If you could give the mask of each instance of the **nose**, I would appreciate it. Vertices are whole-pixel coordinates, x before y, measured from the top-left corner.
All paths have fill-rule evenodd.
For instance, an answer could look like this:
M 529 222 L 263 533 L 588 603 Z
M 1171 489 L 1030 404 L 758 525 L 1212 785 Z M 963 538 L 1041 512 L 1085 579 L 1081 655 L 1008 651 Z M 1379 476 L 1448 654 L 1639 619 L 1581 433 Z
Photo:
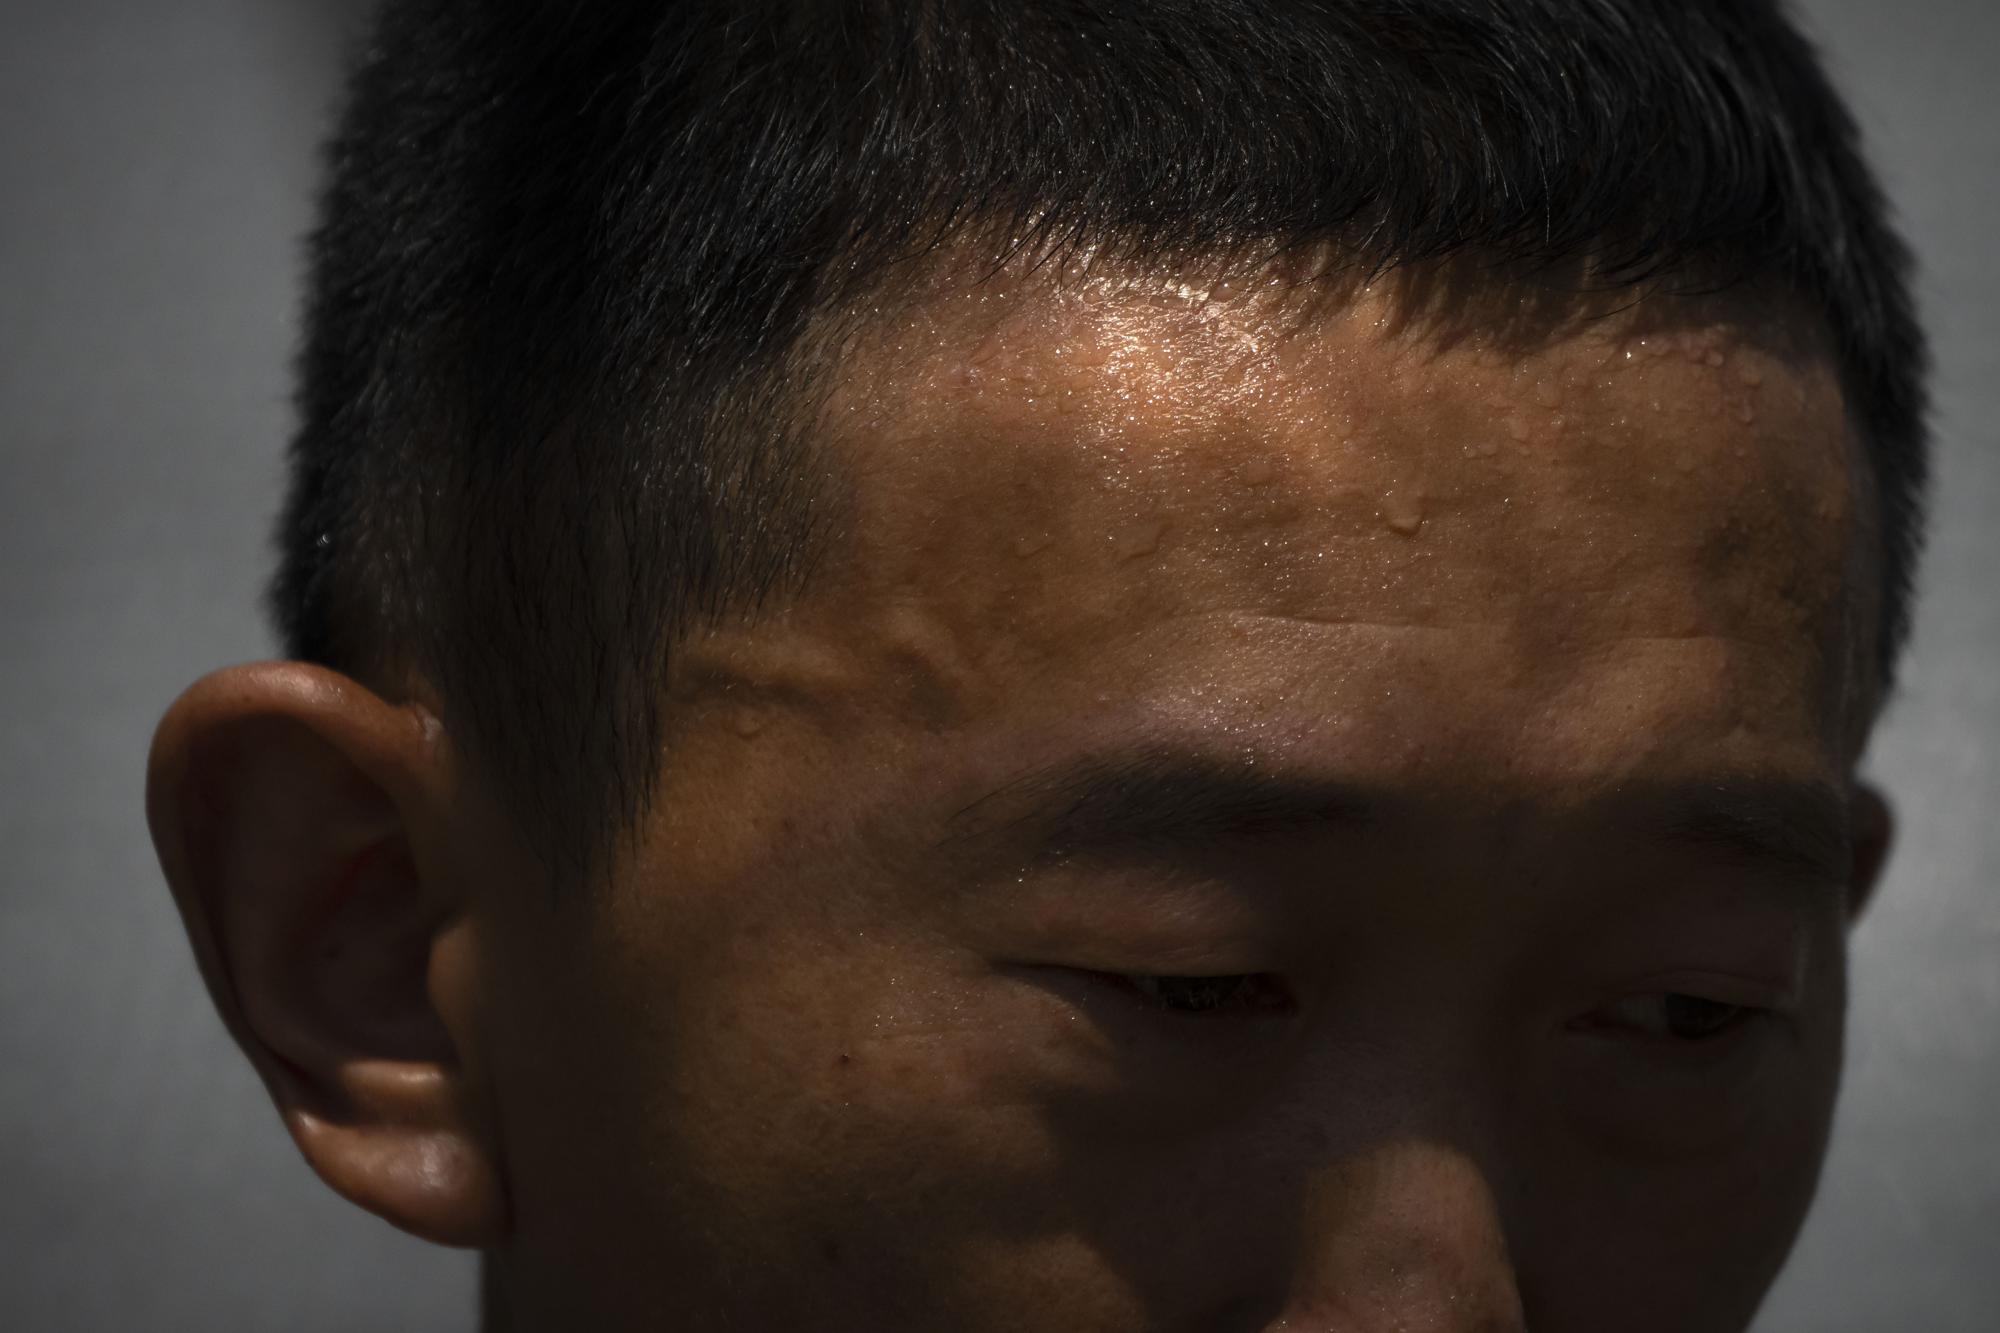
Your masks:
M 1523 1307 L 1496 1200 L 1482 1169 L 1463 1152 L 1436 1143 L 1406 1142 L 1378 1146 L 1357 1157 L 1318 1169 L 1303 1196 L 1296 1252 L 1279 1316 L 1264 1326 L 1273 1333 L 1526 1333 Z

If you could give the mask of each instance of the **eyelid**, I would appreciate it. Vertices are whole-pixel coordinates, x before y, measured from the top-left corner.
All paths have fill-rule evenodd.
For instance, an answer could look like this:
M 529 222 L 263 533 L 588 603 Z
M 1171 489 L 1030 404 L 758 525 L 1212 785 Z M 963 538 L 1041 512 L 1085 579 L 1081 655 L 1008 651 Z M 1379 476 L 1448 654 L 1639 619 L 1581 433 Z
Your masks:
M 1737 1008 L 1746 1011 L 1737 1026 L 1748 1027 L 1753 1022 L 1775 1022 L 1789 1029 L 1799 1022 L 1801 986 L 1797 982 L 1718 971 L 1679 969 L 1656 972 L 1625 983 L 1602 986 L 1594 999 L 1576 1005 L 1561 1025 L 1568 1031 L 1591 1035 L 1613 1035 L 1644 1027 L 1612 1012 L 1619 1005 L 1678 995 Z
M 1671 1028 L 1673 1023 L 1672 1002 L 1676 1000 L 1693 1000 L 1697 1005 L 1712 1006 L 1727 1020 L 1718 1031 L 1735 1027 L 1751 1019 L 1768 1015 L 1771 1011 L 1763 1008 L 1738 1005 L 1681 992 L 1654 992 L 1620 997 L 1595 1010 L 1596 1026 L 1654 1035 L 1657 1027 Z M 1651 1011 L 1656 1004 L 1659 1008 L 1658 1015 Z
M 1697 971 L 1674 971 L 1653 975 L 1617 988 L 1612 1000 L 1667 994 L 1679 994 L 1744 1008 L 1783 1013 L 1795 1012 L 1799 1002 L 1800 986 L 1793 980 L 1760 979 L 1732 973 Z
M 1099 983 L 1164 1016 L 1180 1018 L 1264 1018 L 1295 1012 L 1298 1002 L 1292 987 L 1282 976 L 1266 971 L 1178 973 L 1097 972 L 1086 973 Z M 1205 982 L 1237 983 L 1226 999 L 1209 1009 L 1179 1007 L 1168 1002 L 1157 991 L 1180 984 L 1198 985 Z
M 1679 971 L 1659 974 L 1608 991 L 1587 1009 L 1576 1013 L 1563 1025 L 1567 1030 L 1589 1036 L 1644 1043 L 1683 1052 L 1690 1059 L 1698 1048 L 1718 1051 L 1729 1046 L 1729 1037 L 1745 1038 L 1754 1029 L 1774 1024 L 1795 1031 L 1799 1018 L 1796 987 L 1727 973 Z M 1677 996 L 1714 1004 L 1739 1011 L 1709 1039 L 1689 1040 L 1657 1033 L 1646 1015 L 1620 1011 L 1650 1001 L 1664 1001 Z

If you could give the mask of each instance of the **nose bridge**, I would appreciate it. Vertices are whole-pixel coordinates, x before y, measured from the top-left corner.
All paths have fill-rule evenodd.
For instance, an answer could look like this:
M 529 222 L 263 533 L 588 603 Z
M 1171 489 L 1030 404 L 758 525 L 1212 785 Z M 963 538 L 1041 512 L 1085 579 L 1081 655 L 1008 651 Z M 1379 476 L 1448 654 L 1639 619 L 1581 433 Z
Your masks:
M 1266 1326 L 1274 1333 L 1525 1333 L 1524 1311 L 1494 1189 L 1471 1154 L 1445 1143 L 1412 1139 L 1384 1144 L 1316 1171 L 1303 1192 L 1298 1248 L 1280 1317 Z

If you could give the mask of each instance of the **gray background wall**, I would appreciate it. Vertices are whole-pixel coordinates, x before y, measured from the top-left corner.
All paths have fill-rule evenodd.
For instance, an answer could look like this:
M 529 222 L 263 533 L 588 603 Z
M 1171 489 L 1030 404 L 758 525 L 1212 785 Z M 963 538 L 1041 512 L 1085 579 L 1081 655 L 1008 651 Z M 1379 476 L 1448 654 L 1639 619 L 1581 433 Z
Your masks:
M 271 651 L 256 609 L 279 474 L 298 247 L 353 0 L 3 0 L 0 38 L 0 1326 L 25 1330 L 469 1330 L 474 1271 L 466 1257 L 425 1248 L 339 1202 L 310 1178 L 206 1004 L 143 834 L 140 767 L 152 723 L 180 687 L 211 667 Z M 1849 1085 L 1818 1210 L 1759 1327 L 1760 1333 L 1987 1332 L 2000 1327 L 2000 679 L 2000 273 L 1988 246 L 2000 215 L 2000 6 L 1989 0 L 1813 0 L 1801 7 L 1855 103 L 1926 270 L 1922 293 L 1939 352 L 1941 481 L 1926 592 L 1904 695 L 1876 744 L 1871 767 L 1900 799 L 1904 837 L 1882 900 L 1858 934 Z

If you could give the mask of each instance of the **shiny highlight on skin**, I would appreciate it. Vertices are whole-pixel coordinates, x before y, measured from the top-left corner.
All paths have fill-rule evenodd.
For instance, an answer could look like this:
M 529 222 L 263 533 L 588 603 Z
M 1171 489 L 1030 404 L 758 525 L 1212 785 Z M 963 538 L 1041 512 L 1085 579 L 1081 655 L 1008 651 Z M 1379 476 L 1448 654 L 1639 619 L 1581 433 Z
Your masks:
M 1655 796 L 1733 783 L 1846 793 L 1875 702 L 1865 665 L 1874 596 L 1858 538 L 1872 520 L 1838 381 L 1809 323 L 1751 294 L 1564 302 L 1530 293 L 1515 321 L 1390 280 L 1303 302 L 1295 281 L 1231 290 L 1104 270 L 938 278 L 847 333 L 821 421 L 849 506 L 812 586 L 791 606 L 696 638 L 674 659 L 661 799 L 607 894 L 558 915 L 498 894 L 492 975 L 546 977 L 532 998 L 488 994 L 493 1077 L 510 1112 L 516 1242 L 495 1257 L 524 1322 L 573 1315 L 580 1290 L 604 1328 L 742 1320 L 760 1326 L 1372 1331 L 1396 1327 L 1725 1333 L 1745 1325 L 1810 1199 L 1838 1068 L 1844 926 L 1873 872 L 1865 836 L 1840 882 L 1805 884 L 1700 841 L 1658 841 Z M 965 842 L 953 818 L 1026 775 L 1130 751 L 1370 793 L 1383 818 L 1082 858 L 1035 845 L 1031 818 Z M 1751 1035 L 1698 1059 L 1577 1025 L 1621 994 L 1715 986 L 1772 1008 Z M 1091 978 L 1096 974 L 1281 975 L 1297 1010 L 1272 1021 L 1163 1018 Z M 726 1275 L 784 1271 L 800 1280 L 747 1290 Z

